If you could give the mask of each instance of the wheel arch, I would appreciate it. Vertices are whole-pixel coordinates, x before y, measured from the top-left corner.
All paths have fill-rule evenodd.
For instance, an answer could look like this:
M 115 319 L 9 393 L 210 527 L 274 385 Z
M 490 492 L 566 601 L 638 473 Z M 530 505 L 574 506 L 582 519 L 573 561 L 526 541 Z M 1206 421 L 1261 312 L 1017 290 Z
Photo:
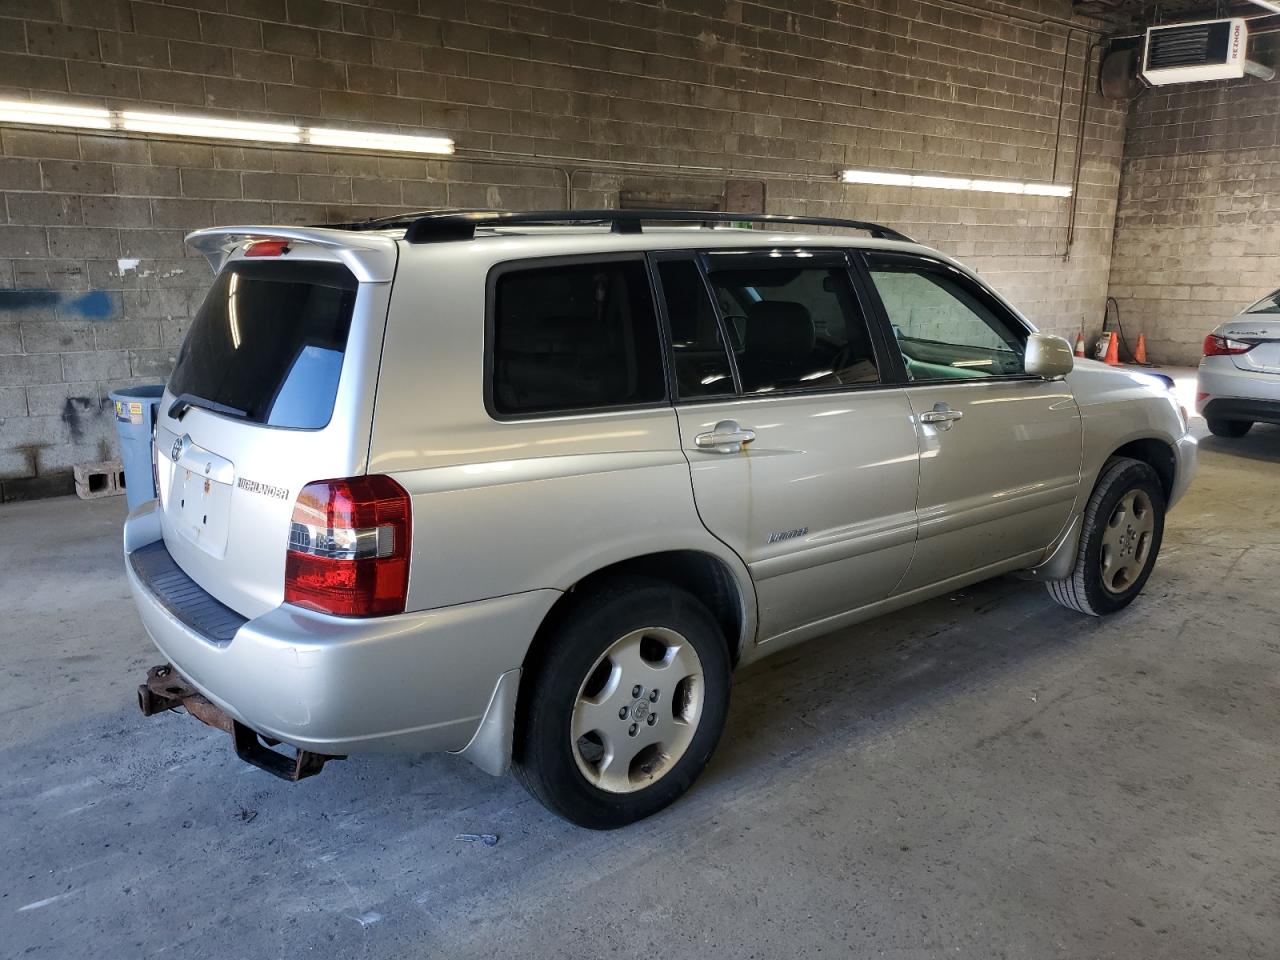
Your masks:
M 676 549 L 639 555 L 605 565 L 581 577 L 563 593 L 544 617 L 525 656 L 526 665 L 539 655 L 551 638 L 557 625 L 579 597 L 596 585 L 612 579 L 630 576 L 641 576 L 663 581 L 687 591 L 705 605 L 721 627 L 732 663 L 735 668 L 755 631 L 754 592 L 721 557 L 697 549 Z
M 1081 484 L 1082 494 L 1066 527 L 1042 561 L 1022 574 L 1025 578 L 1044 581 L 1058 580 L 1069 575 L 1074 567 L 1082 532 L 1082 518 L 1088 502 L 1110 463 L 1117 458 L 1128 458 L 1147 464 L 1157 474 L 1167 501 L 1171 500 L 1176 486 L 1178 463 L 1176 454 L 1170 442 L 1158 437 L 1146 436 L 1127 440 L 1102 457 L 1091 471 L 1091 480 L 1086 492 Z
M 1108 462 L 1117 457 L 1129 458 L 1145 463 L 1152 468 L 1160 480 L 1166 501 L 1171 499 L 1177 477 L 1177 459 L 1172 446 L 1166 441 L 1152 436 L 1128 441 L 1115 450 L 1102 461 L 1090 491 L 1094 489 Z
M 732 665 L 736 668 L 747 645 L 754 636 L 756 621 L 754 589 L 738 575 L 723 558 L 697 549 L 677 549 L 638 555 L 607 564 L 581 577 L 558 598 L 544 617 L 527 650 L 519 673 L 518 690 L 511 704 L 504 707 L 503 731 L 505 754 L 502 769 L 506 769 L 518 745 L 515 730 L 528 708 L 533 665 L 554 641 L 556 627 L 585 592 L 612 579 L 639 576 L 664 581 L 686 590 L 705 604 L 721 627 Z

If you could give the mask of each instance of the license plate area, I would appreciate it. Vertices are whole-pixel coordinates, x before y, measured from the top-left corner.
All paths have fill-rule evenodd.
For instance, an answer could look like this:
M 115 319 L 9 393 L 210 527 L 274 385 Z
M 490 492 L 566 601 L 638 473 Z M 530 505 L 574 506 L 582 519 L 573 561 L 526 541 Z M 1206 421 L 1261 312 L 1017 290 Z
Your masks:
M 174 466 L 167 498 L 167 513 L 172 528 L 203 551 L 217 558 L 224 556 L 228 541 L 230 505 L 234 478 L 234 468 L 231 462 L 184 440 L 183 448 Z

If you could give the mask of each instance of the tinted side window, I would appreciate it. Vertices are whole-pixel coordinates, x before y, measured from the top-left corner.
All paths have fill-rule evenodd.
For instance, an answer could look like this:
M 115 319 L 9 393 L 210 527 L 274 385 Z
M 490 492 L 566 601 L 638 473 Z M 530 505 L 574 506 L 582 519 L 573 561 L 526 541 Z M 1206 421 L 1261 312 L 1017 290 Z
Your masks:
M 517 414 L 602 408 L 663 401 L 666 393 L 657 322 L 645 266 L 640 259 L 614 262 L 550 266 L 504 272 L 496 282 L 493 334 L 493 403 L 498 412 Z
M 735 389 L 726 345 L 721 336 L 715 311 L 697 266 L 692 260 L 676 259 L 661 261 L 658 267 L 671 333 L 671 342 L 678 397 L 682 399 L 734 395 Z
M 730 328 L 743 389 L 746 394 L 798 388 L 827 389 L 836 386 L 879 382 L 879 376 L 868 328 L 844 268 L 779 266 L 774 268 L 716 270 L 709 275 L 722 312 Z
M 967 277 L 941 265 L 872 262 L 871 275 L 891 323 L 911 380 L 965 379 L 1022 374 L 1026 334 L 990 302 L 989 297 Z

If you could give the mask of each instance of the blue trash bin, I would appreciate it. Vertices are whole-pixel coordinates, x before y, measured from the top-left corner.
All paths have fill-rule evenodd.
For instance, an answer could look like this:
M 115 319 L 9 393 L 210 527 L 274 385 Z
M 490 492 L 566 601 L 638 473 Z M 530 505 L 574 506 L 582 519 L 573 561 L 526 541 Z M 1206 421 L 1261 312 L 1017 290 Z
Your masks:
M 116 427 L 125 477 L 127 502 L 129 511 L 157 496 L 152 470 L 151 447 L 156 408 L 164 392 L 164 385 L 144 385 L 111 391 L 109 397 L 113 403 Z

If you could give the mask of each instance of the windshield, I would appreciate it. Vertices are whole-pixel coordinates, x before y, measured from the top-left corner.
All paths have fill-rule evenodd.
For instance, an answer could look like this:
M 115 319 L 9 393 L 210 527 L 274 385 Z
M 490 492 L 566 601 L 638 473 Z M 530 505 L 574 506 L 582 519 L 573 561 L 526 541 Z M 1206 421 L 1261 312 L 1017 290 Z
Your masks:
M 1250 314 L 1280 314 L 1280 290 L 1278 290 L 1258 302 L 1246 310 L 1245 313 Z
M 331 417 L 349 332 L 358 282 L 344 266 L 311 262 L 237 262 L 219 274 L 191 325 L 168 384 L 172 395 L 199 399 L 246 420 L 270 426 L 316 429 L 325 426 Z

